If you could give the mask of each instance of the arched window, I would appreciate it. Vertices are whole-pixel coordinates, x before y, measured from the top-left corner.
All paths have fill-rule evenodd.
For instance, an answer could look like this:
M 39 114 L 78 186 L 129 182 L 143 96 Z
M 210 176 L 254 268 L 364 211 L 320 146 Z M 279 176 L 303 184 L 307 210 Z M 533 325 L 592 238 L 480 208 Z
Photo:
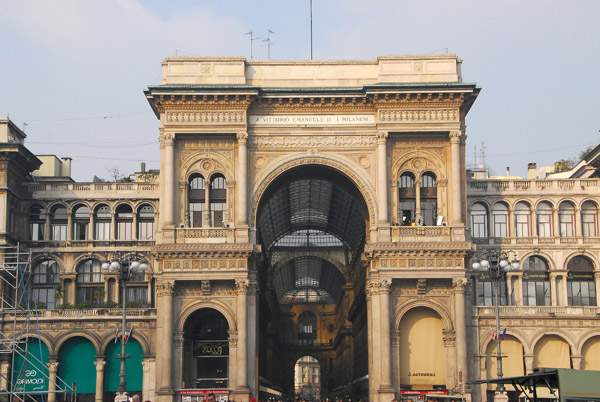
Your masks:
M 110 240 L 111 236 L 111 212 L 110 208 L 106 205 L 102 205 L 97 207 L 95 211 L 94 221 L 95 229 L 95 240 Z
M 188 184 L 188 211 L 189 221 L 188 223 L 190 227 L 203 227 L 203 217 L 205 209 L 205 181 L 202 175 L 195 174 L 190 177 Z
M 299 340 L 300 344 L 305 345 L 309 345 L 313 344 L 317 337 L 317 321 L 316 317 L 314 313 L 310 311 L 303 311 L 299 316 L 298 320 Z
M 581 212 L 582 220 L 582 231 L 584 237 L 597 237 L 599 232 L 598 227 L 598 207 L 593 201 L 587 201 L 583 203 Z
M 560 237 L 575 237 L 575 209 L 573 203 L 566 201 L 559 204 L 559 217 Z
M 552 205 L 547 202 L 540 202 L 537 207 L 536 213 L 538 237 L 553 237 L 553 218 Z
M 416 213 L 416 201 L 415 178 L 413 174 L 407 172 L 400 176 L 398 192 L 399 194 L 399 208 L 398 215 L 401 220 L 400 224 L 403 226 L 410 226 L 411 222 L 414 222 Z
M 89 240 L 89 229 L 90 211 L 88 207 L 84 205 L 81 205 L 74 208 L 73 219 L 73 240 Z
M 45 240 L 44 236 L 45 232 L 47 213 L 46 209 L 40 205 L 32 205 L 29 210 L 29 220 L 30 236 L 30 240 L 36 241 Z
M 57 205 L 52 208 L 51 213 L 51 240 L 67 240 L 67 228 L 68 216 L 66 207 L 61 205 Z
M 34 265 L 32 273 L 32 299 L 38 309 L 42 307 L 53 309 L 56 307 L 58 300 L 57 293 L 57 286 L 59 282 L 59 268 L 57 262 L 53 260 L 44 260 Z
M 116 214 L 117 240 L 133 240 L 133 210 L 131 206 L 127 204 L 122 204 L 117 207 Z
M 432 172 L 428 172 L 421 175 L 420 188 L 420 203 L 422 219 L 420 223 L 428 226 L 432 226 L 436 224 L 437 212 L 437 194 L 436 177 Z
M 516 237 L 531 237 L 530 207 L 527 203 L 523 202 L 518 202 L 515 208 L 515 219 Z
M 142 205 L 138 210 L 138 240 L 152 240 L 154 232 L 154 220 L 155 214 L 154 207 L 150 205 Z
M 529 306 L 547 306 L 551 305 L 551 299 L 548 262 L 544 258 L 537 256 L 531 256 L 525 260 L 522 267 L 523 269 L 523 297 L 524 305 Z
M 594 267 L 592 261 L 588 258 L 584 256 L 575 256 L 568 262 L 567 267 L 568 272 L 567 279 L 567 285 L 568 305 L 573 306 L 597 306 L 596 289 L 594 278 Z
M 486 206 L 482 203 L 478 202 L 472 205 L 471 212 L 471 216 L 472 234 L 473 238 L 488 238 L 488 220 L 487 210 Z
M 103 303 L 104 297 L 104 287 L 103 276 L 101 270 L 101 262 L 95 259 L 87 259 L 78 264 L 76 272 L 77 273 L 76 280 L 77 285 L 76 296 L 76 304 L 88 303 L 92 306 L 97 306 Z
M 211 227 L 225 227 L 226 218 L 226 182 L 224 176 L 217 174 L 212 177 L 210 188 L 210 207 Z
M 493 229 L 494 231 L 493 236 L 499 238 L 504 238 L 509 236 L 509 213 L 507 205 L 503 203 L 496 203 L 493 207 L 492 213 L 493 219 Z

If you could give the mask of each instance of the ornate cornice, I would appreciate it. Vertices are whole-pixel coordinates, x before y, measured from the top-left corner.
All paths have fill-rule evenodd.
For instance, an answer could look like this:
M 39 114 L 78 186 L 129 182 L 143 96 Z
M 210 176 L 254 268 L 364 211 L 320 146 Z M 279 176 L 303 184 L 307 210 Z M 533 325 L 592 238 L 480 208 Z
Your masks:
M 199 125 L 206 124 L 211 125 L 218 124 L 223 125 L 242 124 L 246 124 L 246 110 L 226 111 L 185 111 L 166 111 L 166 124 L 187 125 Z
M 200 95 L 178 94 L 162 94 L 154 97 L 152 102 L 157 111 L 161 113 L 166 111 L 177 110 L 246 110 L 251 103 L 255 96 L 250 94 L 208 94 Z
M 155 252 L 158 260 L 176 258 L 190 258 L 213 257 L 244 257 L 246 258 L 259 251 L 253 244 L 219 243 L 221 244 L 160 244 L 156 246 Z
M 320 135 L 318 136 L 253 136 L 248 139 L 248 145 L 256 147 L 298 148 L 310 148 L 317 147 L 322 148 L 330 147 L 334 148 L 345 147 L 372 147 L 376 145 L 376 137 L 365 135 L 347 135 L 343 136 L 329 135 Z
M 370 257 L 387 256 L 431 255 L 440 254 L 450 255 L 450 253 L 454 253 L 458 255 L 471 251 L 472 247 L 470 242 L 460 242 L 442 241 L 438 242 L 430 241 L 425 241 L 421 242 L 404 242 L 400 243 L 392 242 L 368 244 L 365 246 L 364 253 Z
M 459 115 L 458 108 L 451 109 L 447 108 L 442 109 L 430 109 L 426 110 L 420 109 L 381 109 L 378 113 L 380 123 L 401 123 L 424 122 L 459 122 Z

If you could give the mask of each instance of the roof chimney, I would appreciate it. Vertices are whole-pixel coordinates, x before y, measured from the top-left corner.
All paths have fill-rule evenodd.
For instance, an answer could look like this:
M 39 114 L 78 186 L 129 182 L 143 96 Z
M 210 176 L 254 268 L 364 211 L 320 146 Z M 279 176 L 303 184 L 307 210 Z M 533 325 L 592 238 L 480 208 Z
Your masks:
M 146 164 L 147 163 L 143 162 L 141 164 L 141 173 L 145 173 L 146 171 Z
M 538 177 L 537 171 L 537 167 L 536 163 L 528 163 L 528 179 L 537 179 Z
M 510 177 L 510 167 L 506 167 L 506 176 L 509 177 Z

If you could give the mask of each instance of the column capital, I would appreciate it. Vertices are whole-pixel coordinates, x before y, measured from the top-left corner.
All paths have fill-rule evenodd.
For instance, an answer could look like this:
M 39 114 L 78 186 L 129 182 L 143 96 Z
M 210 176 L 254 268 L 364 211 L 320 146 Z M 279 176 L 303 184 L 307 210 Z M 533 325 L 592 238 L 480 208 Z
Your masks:
M 459 143 L 461 138 L 463 135 L 461 131 L 450 131 L 449 136 L 451 144 L 452 143 Z
M 48 365 L 49 372 L 54 373 L 56 373 L 58 369 L 59 365 L 59 363 L 57 362 L 49 362 Z M 97 361 L 93 363 L 95 364 L 95 365 L 100 362 Z M 103 360 L 102 363 L 105 363 Z M 97 365 L 96 367 L 98 367 Z
M 237 347 L 238 341 L 238 337 L 236 336 L 231 336 L 230 334 L 229 341 L 229 347 L 232 348 L 233 348 Z
M 245 145 L 247 144 L 248 134 L 245 132 L 240 132 L 242 133 L 237 133 L 236 136 L 237 139 L 239 144 L 241 145 Z
M 99 372 L 105 371 L 104 370 L 104 368 L 106 364 L 106 361 L 98 359 L 97 360 L 93 362 L 96 367 L 96 371 Z M 57 365 L 58 367 L 58 363 L 54 363 Z M 50 364 L 49 367 L 50 369 Z
M 467 281 L 468 280 L 460 278 L 462 279 L 454 279 L 452 283 L 454 293 L 457 294 L 464 294 L 467 285 Z
M 383 131 L 379 131 L 376 135 L 377 143 L 380 144 L 385 144 L 388 137 L 388 133 Z
M 164 146 L 172 146 L 174 145 L 175 137 L 175 133 L 166 133 L 162 135 L 161 141 Z
M 241 280 L 236 279 L 235 281 L 236 291 L 237 294 L 248 294 L 250 286 L 250 281 L 246 279 L 239 279 Z
M 174 293 L 175 285 L 175 281 L 166 281 L 158 283 L 157 282 L 156 288 L 157 296 L 172 296 Z
M 391 291 L 391 281 L 386 279 L 382 279 L 384 280 L 379 281 L 379 293 L 381 294 L 386 293 L 384 294 L 389 294 Z

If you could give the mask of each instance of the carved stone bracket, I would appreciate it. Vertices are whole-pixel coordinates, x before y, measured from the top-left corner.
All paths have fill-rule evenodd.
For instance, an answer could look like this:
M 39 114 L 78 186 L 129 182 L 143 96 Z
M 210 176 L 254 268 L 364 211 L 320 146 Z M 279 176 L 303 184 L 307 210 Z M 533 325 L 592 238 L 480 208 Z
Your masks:
M 454 293 L 456 294 L 460 294 L 460 293 L 464 294 L 466 289 L 467 281 L 464 279 L 455 279 L 452 284 Z
M 248 294 L 249 292 L 250 285 L 250 281 L 246 279 L 241 279 L 243 280 L 237 280 L 235 281 L 236 291 L 237 294 Z
M 163 282 L 157 283 L 156 288 L 157 296 L 171 296 L 174 294 L 175 286 L 175 281 L 167 281 Z

